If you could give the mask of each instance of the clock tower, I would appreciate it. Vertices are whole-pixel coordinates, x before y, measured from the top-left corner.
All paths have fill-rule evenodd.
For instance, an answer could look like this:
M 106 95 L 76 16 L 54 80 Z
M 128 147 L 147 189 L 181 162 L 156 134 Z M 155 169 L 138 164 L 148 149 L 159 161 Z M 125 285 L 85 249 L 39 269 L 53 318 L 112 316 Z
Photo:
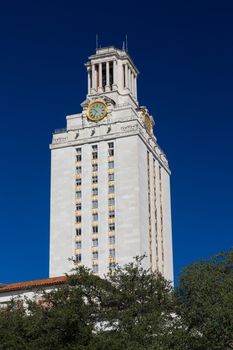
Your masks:
M 127 51 L 111 47 L 97 49 L 95 54 L 91 56 L 86 64 L 88 85 L 86 98 L 81 104 L 81 112 L 67 117 L 67 128 L 56 130 L 53 136 L 51 147 L 51 217 L 50 240 L 50 277 L 60 276 L 70 271 L 74 265 L 70 257 L 78 264 L 87 266 L 96 274 L 103 276 L 110 270 L 114 270 L 116 264 L 122 265 L 131 261 L 137 255 L 146 255 L 144 261 L 145 267 L 159 271 L 169 280 L 173 280 L 172 235 L 171 226 L 170 191 L 170 171 L 167 158 L 159 146 L 153 132 L 154 120 L 146 107 L 139 105 L 137 94 L 137 84 L 138 70 Z

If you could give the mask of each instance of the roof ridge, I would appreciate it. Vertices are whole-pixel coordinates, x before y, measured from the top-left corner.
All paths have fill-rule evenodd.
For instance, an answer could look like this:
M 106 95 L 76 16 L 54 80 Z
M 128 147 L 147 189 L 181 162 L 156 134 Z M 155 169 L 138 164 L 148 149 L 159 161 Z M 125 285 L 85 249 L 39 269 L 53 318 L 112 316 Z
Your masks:
M 0 288 L 0 293 L 1 293 L 18 290 L 23 289 L 21 290 L 31 289 L 36 287 L 40 287 L 48 285 L 52 285 L 63 284 L 66 282 L 67 282 L 68 277 L 66 276 L 59 276 L 57 277 L 52 277 L 41 279 L 29 281 L 12 283 L 3 285 L 4 286 Z

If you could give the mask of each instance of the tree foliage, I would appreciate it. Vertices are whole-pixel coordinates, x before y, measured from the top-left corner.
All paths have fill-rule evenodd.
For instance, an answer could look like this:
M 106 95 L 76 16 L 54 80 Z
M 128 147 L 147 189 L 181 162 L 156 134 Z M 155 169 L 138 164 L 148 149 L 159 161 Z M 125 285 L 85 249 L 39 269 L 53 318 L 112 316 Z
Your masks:
M 190 345 L 189 349 L 222 350 L 222 349 L 233 348 L 233 250 L 226 253 L 221 253 L 205 261 L 194 263 L 185 268 L 180 278 L 179 285 L 176 291 L 177 303 L 177 313 L 182 320 L 183 325 L 186 329 Z
M 193 264 L 183 270 L 178 287 L 174 290 L 170 282 L 166 281 L 159 273 L 151 272 L 143 268 L 143 258 L 137 257 L 134 262 L 122 267 L 117 267 L 115 272 L 102 279 L 94 275 L 87 269 L 83 267 L 77 268 L 74 273 L 68 276 L 68 284 L 48 292 L 39 292 L 35 300 L 12 300 L 7 308 L 0 311 L 0 350 L 99 350 L 189 350 L 217 350 L 230 349 L 233 338 L 233 251 L 210 258 L 210 260 Z

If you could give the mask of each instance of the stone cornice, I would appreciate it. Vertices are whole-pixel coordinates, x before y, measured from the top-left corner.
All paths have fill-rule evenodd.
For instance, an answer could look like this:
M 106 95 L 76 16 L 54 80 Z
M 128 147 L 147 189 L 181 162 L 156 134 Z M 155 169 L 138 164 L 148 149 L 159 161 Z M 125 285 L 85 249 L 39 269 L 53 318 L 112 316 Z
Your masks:
M 138 135 L 154 156 L 163 167 L 169 174 L 171 173 L 169 167 L 168 162 L 164 153 L 156 141 L 156 138 L 152 136 L 147 132 L 139 119 L 135 118 L 122 121 L 118 121 L 107 124 L 104 124 L 92 126 L 87 126 L 81 129 L 67 131 L 66 133 L 56 134 L 57 143 L 50 144 L 50 150 L 57 149 L 67 147 L 71 147 L 78 146 L 84 144 L 91 144 L 96 142 L 103 141 L 111 140 L 115 138 L 129 137 L 130 136 Z M 106 129 L 99 135 L 95 135 L 95 132 L 92 136 L 93 129 Z M 118 130 L 113 132 L 109 131 L 108 133 L 108 127 L 119 126 Z M 88 139 L 86 133 L 87 129 L 91 131 Z M 77 131 L 79 134 L 77 138 L 76 137 Z M 83 138 L 82 139 L 82 134 L 85 134 Z

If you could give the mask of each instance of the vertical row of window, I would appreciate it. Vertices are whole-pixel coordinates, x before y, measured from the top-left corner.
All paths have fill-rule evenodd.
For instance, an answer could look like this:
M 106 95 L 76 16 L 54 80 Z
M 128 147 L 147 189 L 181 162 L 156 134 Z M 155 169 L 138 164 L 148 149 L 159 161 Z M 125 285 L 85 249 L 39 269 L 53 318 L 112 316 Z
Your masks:
M 152 260 L 152 229 L 151 212 L 151 187 L 150 182 L 151 184 L 150 177 L 150 159 L 149 152 L 147 152 L 147 168 L 148 186 L 148 203 L 149 221 L 149 247 L 150 253 L 149 251 L 150 263 L 150 269 L 152 270 L 153 263 Z
M 109 267 L 110 271 L 114 270 L 115 268 L 116 262 L 115 257 L 116 253 L 115 246 L 115 182 L 114 161 L 114 143 L 109 141 L 108 146 L 108 228 L 109 250 Z
M 81 188 L 82 182 L 82 168 L 81 164 L 82 158 L 82 150 L 81 148 L 77 148 L 75 158 L 76 156 L 76 204 L 75 202 L 76 208 L 76 213 L 75 217 L 76 223 L 76 240 L 75 245 L 76 243 L 75 258 L 77 263 L 80 264 L 82 260 L 81 247 L 82 249 L 82 226 L 81 228 L 82 217 L 81 213 L 82 207 L 82 192 Z
M 93 273 L 98 273 L 99 268 L 98 261 L 98 244 L 99 246 L 98 233 L 99 229 L 98 222 L 98 169 L 98 146 L 96 145 L 92 145 L 92 267 Z
M 155 240 L 156 258 L 156 271 L 159 271 L 159 258 L 158 241 L 158 218 L 157 201 L 157 190 L 156 185 L 157 187 L 156 180 L 156 161 L 157 160 L 153 159 L 153 171 L 154 189 L 154 201 L 155 219 Z
M 116 253 L 115 248 L 115 183 L 114 160 L 114 143 L 109 141 L 108 146 L 108 231 L 109 253 L 109 269 L 114 271 L 116 262 L 115 257 Z M 99 231 L 99 217 L 98 186 L 98 145 L 92 145 L 92 170 L 91 174 L 92 178 L 92 198 L 91 196 L 92 204 L 92 269 L 95 274 L 99 272 L 98 254 L 99 252 L 99 239 L 98 235 Z M 82 174 L 82 149 L 77 147 L 75 156 L 76 160 L 76 211 L 75 219 L 76 223 L 76 249 L 75 251 L 76 261 L 79 265 L 82 261 L 82 256 L 81 252 L 82 246 Z
M 160 210 L 161 228 L 161 242 L 162 260 L 162 274 L 164 274 L 164 258 L 165 260 L 164 253 L 164 235 L 163 218 L 163 202 L 162 185 L 162 175 L 161 166 L 159 166 L 159 181 L 160 199 Z

